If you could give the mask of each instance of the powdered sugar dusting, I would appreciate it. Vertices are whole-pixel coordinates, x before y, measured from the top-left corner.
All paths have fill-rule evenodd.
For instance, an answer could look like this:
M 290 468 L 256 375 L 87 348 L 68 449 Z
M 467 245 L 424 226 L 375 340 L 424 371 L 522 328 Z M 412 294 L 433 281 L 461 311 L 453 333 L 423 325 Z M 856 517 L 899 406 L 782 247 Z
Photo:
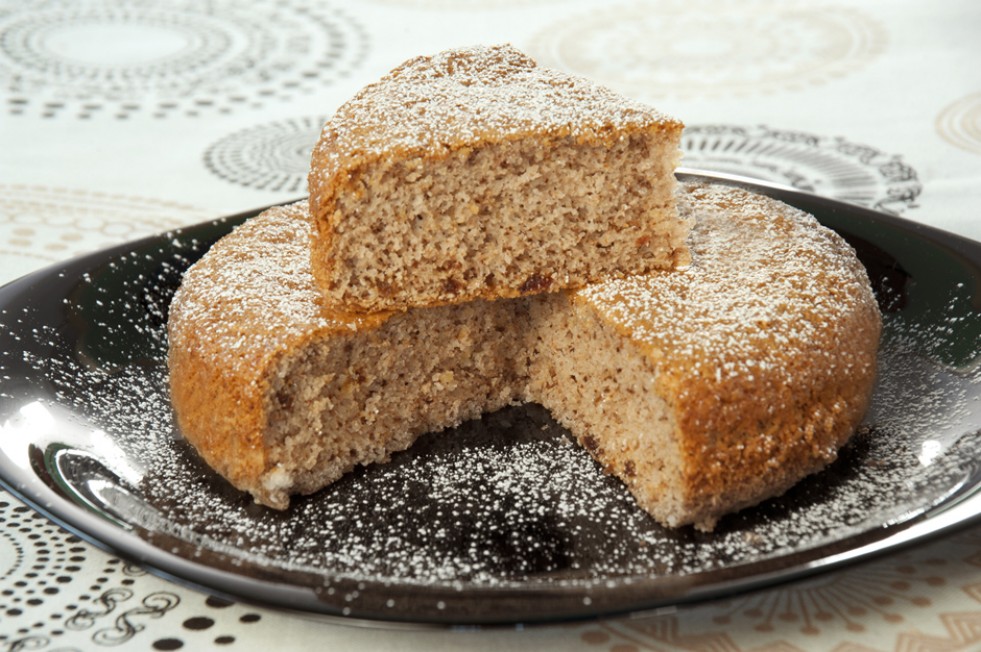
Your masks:
M 593 305 L 633 340 L 669 364 L 708 377 L 752 377 L 759 373 L 787 371 L 781 381 L 791 383 L 798 370 L 789 368 L 785 362 L 798 356 L 810 360 L 822 342 L 831 344 L 842 339 L 843 330 L 853 325 L 841 316 L 865 311 L 876 304 L 864 270 L 840 236 L 820 226 L 812 216 L 762 196 L 722 186 L 688 186 L 679 196 L 679 211 L 690 214 L 697 205 L 698 219 L 691 238 L 692 265 L 678 273 L 637 276 L 596 284 L 576 292 L 579 299 Z M 834 368 L 836 351 L 828 347 L 827 369 Z
M 267 574 L 312 575 L 317 583 L 362 582 L 377 588 L 337 597 L 355 607 L 362 601 L 398 593 L 398 586 L 445 586 L 459 589 L 522 587 L 538 583 L 587 588 L 604 582 L 627 583 L 646 577 L 689 575 L 780 556 L 911 517 L 955 491 L 975 474 L 981 440 L 960 433 L 927 465 L 918 459 L 922 434 L 915 429 L 867 427 L 842 451 L 841 458 L 823 473 L 804 480 L 786 495 L 724 519 L 713 534 L 662 528 L 638 508 L 624 486 L 603 471 L 541 407 L 512 407 L 449 431 L 425 436 L 409 451 L 395 455 L 391 463 L 358 470 L 313 497 L 301 498 L 285 514 L 260 507 L 209 471 L 186 444 L 173 436 L 163 368 L 130 364 L 115 373 L 81 369 L 71 361 L 39 358 L 30 361 L 56 383 L 58 402 L 84 414 L 110 435 L 111 450 L 97 451 L 104 468 L 87 471 L 114 484 L 112 491 L 102 490 L 102 508 L 147 530 L 143 536 L 182 555 L 200 558 L 211 565 Z M 921 402 L 913 419 L 943 423 L 946 415 Z M 876 395 L 881 410 L 907 410 L 889 390 Z M 939 370 L 914 367 L 917 383 L 930 384 Z M 118 460 L 143 470 L 136 482 L 127 482 Z M 909 351 L 884 352 L 890 366 L 901 366 Z M 981 389 L 977 372 L 968 382 Z
M 176 348 L 188 348 L 194 332 L 206 333 L 208 346 L 198 348 L 199 353 L 214 356 L 213 363 L 233 369 L 252 369 L 299 337 L 306 337 L 313 333 L 354 331 L 368 323 L 378 323 L 384 316 L 363 317 L 332 314 L 324 308 L 320 294 L 316 290 L 309 264 L 307 245 L 311 229 L 306 201 L 287 206 L 277 207 L 237 228 L 233 233 L 215 245 L 214 251 L 194 265 L 189 273 L 208 281 L 187 284 L 177 291 L 170 309 L 171 328 L 170 335 Z
M 170 409 L 165 365 L 167 308 L 184 267 L 204 249 L 191 235 L 181 235 L 116 259 L 58 290 L 67 317 L 54 320 L 37 306 L 0 312 L 0 333 L 17 343 L 0 351 L 0 395 L 7 420 L 9 406 L 23 403 L 34 386 L 52 389 L 42 401 L 52 415 L 68 412 L 55 440 L 24 441 L 42 451 L 57 444 L 61 463 L 37 471 L 66 474 L 57 480 L 161 548 L 218 570 L 316 587 L 323 601 L 341 613 L 388 612 L 397 617 L 420 601 L 410 587 L 444 587 L 459 600 L 444 596 L 420 608 L 462 615 L 491 588 L 561 587 L 587 601 L 594 586 L 621 586 L 713 572 L 760 560 L 779 561 L 786 555 L 907 520 L 977 480 L 981 455 L 981 372 L 977 325 L 981 320 L 968 287 L 945 288 L 934 312 L 886 312 L 884 346 L 879 357 L 881 378 L 866 425 L 829 469 L 804 481 L 782 497 L 724 519 L 713 534 L 661 528 L 637 507 L 622 485 L 606 475 L 539 407 L 511 408 L 448 432 L 427 436 L 388 465 L 362 469 L 282 514 L 258 507 L 206 469 L 175 430 Z M 31 386 L 16 382 L 32 372 L 37 378 Z
M 733 189 L 684 185 L 679 192 L 683 206 L 700 221 L 694 243 L 696 257 L 688 271 L 653 274 L 600 284 L 580 292 L 628 337 L 643 343 L 665 359 L 663 365 L 698 383 L 702 376 L 747 384 L 750 392 L 763 388 L 788 403 L 787 392 L 812 392 L 814 377 L 794 366 L 798 359 L 841 384 L 838 361 L 858 368 L 859 390 L 839 401 L 843 408 L 862 410 L 873 373 L 874 349 L 878 334 L 878 315 L 864 272 L 847 245 L 808 216 L 785 205 Z M 344 321 L 323 315 L 325 308 L 311 275 L 308 244 L 310 226 L 305 203 L 269 211 L 218 243 L 188 274 L 174 301 L 170 321 L 172 371 L 178 407 L 194 420 L 185 423 L 187 434 L 216 467 L 268 505 L 268 484 L 257 477 L 267 469 L 234 476 L 223 467 L 236 445 L 255 433 L 268 433 L 265 415 L 246 411 L 236 399 L 209 396 L 205 406 L 189 407 L 185 387 L 198 396 L 230 378 L 241 388 L 264 387 L 273 373 L 266 363 L 270 357 L 312 343 L 329 343 L 328 335 L 342 330 L 353 331 L 384 316 Z M 780 464 L 770 452 L 799 434 L 786 426 L 769 439 L 764 435 L 714 447 L 724 456 L 739 448 L 743 466 L 749 468 L 751 453 L 764 464 Z M 234 427 L 220 433 L 223 448 L 214 453 L 215 432 L 204 430 L 215 412 Z M 841 442 L 838 427 L 833 437 L 811 439 L 827 461 Z M 194 366 L 214 366 L 216 380 L 192 383 Z M 697 395 L 681 397 L 672 415 L 707 402 Z M 717 512 L 732 504 L 721 499 L 733 481 L 711 489 Z M 515 353 L 531 365 L 540 364 L 531 346 Z M 813 464 L 815 454 L 808 448 L 791 462 Z M 586 328 L 572 312 L 568 316 L 568 328 Z M 534 322 L 515 327 L 526 335 L 535 334 Z M 743 413 L 754 408 L 743 398 L 734 402 Z M 289 467 L 276 481 L 290 489 Z M 691 517 L 692 511 L 679 508 L 676 521 Z M 868 319 L 864 333 L 855 328 L 857 318 Z M 725 429 L 740 436 L 748 430 L 736 426 Z M 689 476 L 679 473 L 672 481 L 686 483 Z M 859 350 L 855 355 L 846 344 L 850 337 Z M 181 356 L 188 356 L 194 363 L 181 365 Z M 233 419 L 247 413 L 251 421 Z M 687 434 L 678 445 L 689 446 Z M 799 404 L 778 408 L 795 410 Z
M 344 169 L 352 168 L 384 151 L 403 151 L 407 155 L 436 155 L 482 142 L 498 142 L 534 132 L 544 137 L 572 137 L 589 140 L 624 129 L 677 127 L 681 124 L 647 106 L 584 79 L 537 66 L 533 60 L 510 46 L 478 46 L 447 51 L 430 57 L 420 57 L 408 61 L 343 105 L 324 127 L 319 143 L 314 148 L 311 187 Z

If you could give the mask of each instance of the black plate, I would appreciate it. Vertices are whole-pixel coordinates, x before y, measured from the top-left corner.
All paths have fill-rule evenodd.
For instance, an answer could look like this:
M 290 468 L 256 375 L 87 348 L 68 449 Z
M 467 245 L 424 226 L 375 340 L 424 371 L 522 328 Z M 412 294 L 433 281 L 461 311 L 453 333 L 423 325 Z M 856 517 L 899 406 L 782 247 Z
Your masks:
M 798 578 L 927 539 L 977 521 L 981 507 L 981 400 L 981 244 L 905 220 L 787 189 L 726 177 L 688 173 L 680 176 L 748 187 L 809 211 L 852 241 L 871 274 L 885 319 L 879 382 L 867 422 L 831 468 L 800 483 L 784 496 L 722 520 L 715 534 L 664 530 L 637 509 L 623 487 L 600 471 L 540 407 L 510 408 L 447 433 L 430 435 L 386 465 L 361 470 L 280 514 L 257 507 L 204 467 L 174 429 L 167 392 L 164 327 L 169 300 L 185 268 L 215 241 L 255 211 L 123 245 L 32 274 L 0 289 L 0 474 L 3 485 L 39 511 L 86 539 L 180 582 L 241 600 L 317 614 L 403 623 L 479 624 L 552 621 L 632 613 L 727 595 Z

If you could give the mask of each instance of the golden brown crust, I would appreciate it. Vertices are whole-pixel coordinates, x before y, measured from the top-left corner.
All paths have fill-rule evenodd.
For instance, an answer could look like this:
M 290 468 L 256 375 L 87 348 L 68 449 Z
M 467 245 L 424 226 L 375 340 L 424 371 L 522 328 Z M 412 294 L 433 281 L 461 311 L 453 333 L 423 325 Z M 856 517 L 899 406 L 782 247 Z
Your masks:
M 513 284 L 490 284 L 458 294 L 404 298 L 398 286 L 389 297 L 382 286 L 370 301 L 335 289 L 337 278 L 343 274 L 345 252 L 338 252 L 339 231 L 348 221 L 360 219 L 343 208 L 338 198 L 359 199 L 378 191 L 380 178 L 400 162 L 411 160 L 428 169 L 459 155 L 469 156 L 483 148 L 532 138 L 544 151 L 567 143 L 608 146 L 640 133 L 665 142 L 666 167 L 673 170 L 683 123 L 583 79 L 540 67 L 533 60 L 510 46 L 460 48 L 409 60 L 341 106 L 327 122 L 313 151 L 309 176 L 310 205 L 317 235 L 312 244 L 313 272 L 324 292 L 348 311 L 359 312 L 450 304 L 465 300 L 505 298 L 576 287 L 560 275 L 540 275 L 537 284 L 531 275 Z M 685 225 L 676 225 L 677 237 L 664 243 L 666 262 L 656 267 L 665 268 L 686 258 L 684 246 Z M 656 268 L 649 267 L 622 270 L 629 274 Z M 672 201 L 670 188 L 662 193 L 666 202 Z
M 681 192 L 680 208 L 699 219 L 692 237 L 693 258 L 689 269 L 604 282 L 576 292 L 532 299 L 553 306 L 568 329 L 599 323 L 623 343 L 617 349 L 649 370 L 652 389 L 674 434 L 682 461 L 676 478 L 684 498 L 675 513 L 658 512 L 659 486 L 635 473 L 659 451 L 637 445 L 627 454 L 614 446 L 593 445 L 590 452 L 626 482 L 640 504 L 670 526 L 692 523 L 709 529 L 719 516 L 777 494 L 834 459 L 838 448 L 847 441 L 866 409 L 874 380 L 880 316 L 864 270 L 847 243 L 809 216 L 773 200 L 725 187 L 689 186 Z M 188 274 L 172 306 L 169 327 L 172 396 L 182 432 L 213 468 L 263 503 L 285 508 L 285 492 L 298 490 L 287 471 L 278 472 L 269 457 L 269 420 L 275 398 L 272 381 L 283 376 L 280 361 L 319 344 L 377 329 L 388 317 L 337 316 L 324 305 L 310 271 L 307 251 L 310 226 L 305 204 L 271 210 L 220 241 Z M 537 365 L 546 348 L 532 343 L 550 338 L 531 322 L 514 324 L 522 365 Z M 531 389 L 519 387 L 514 398 L 544 400 Z M 411 358 L 415 350 L 408 345 L 399 355 Z M 581 441 L 597 443 L 586 433 L 576 433 Z
M 256 426 L 263 418 L 263 395 L 260 387 L 240 382 L 241 378 L 224 376 L 225 369 L 205 362 L 203 353 L 209 345 L 193 335 L 184 338 L 180 346 L 172 346 L 169 360 L 172 402 L 175 408 L 179 429 L 184 436 L 213 468 L 239 489 L 249 491 L 266 466 L 267 450 L 263 442 L 262 429 Z M 235 410 L 215 409 L 215 405 L 235 405 Z
M 580 78 L 538 67 L 534 60 L 509 46 L 463 48 L 410 59 L 342 105 L 325 125 L 313 151 L 309 179 L 311 213 L 317 223 L 331 224 L 333 203 L 339 188 L 382 160 L 418 157 L 430 162 L 446 158 L 452 151 L 534 136 L 545 144 L 571 136 L 579 142 L 609 143 L 637 130 L 681 132 L 683 123 Z M 352 193 L 362 192 L 361 188 L 347 188 Z
M 377 327 L 387 315 L 353 316 L 338 315 L 323 305 L 310 277 L 308 260 L 309 224 L 307 203 L 274 208 L 241 226 L 214 245 L 211 251 L 190 269 L 171 303 L 168 324 L 168 362 L 172 400 L 181 432 L 207 462 L 236 487 L 254 492 L 261 477 L 270 470 L 266 437 L 270 382 L 280 359 L 290 351 L 303 347 L 310 340 Z
M 687 511 L 707 527 L 720 515 L 776 494 L 830 462 L 856 428 L 867 407 L 872 391 L 881 325 L 879 311 L 862 266 L 845 240 L 802 212 L 765 197 L 722 186 L 695 185 L 686 187 L 679 204 L 681 211 L 697 211 L 698 223 L 692 235 L 693 264 L 686 270 L 597 284 L 574 295 L 647 355 L 657 368 L 656 392 L 671 404 L 686 466 Z

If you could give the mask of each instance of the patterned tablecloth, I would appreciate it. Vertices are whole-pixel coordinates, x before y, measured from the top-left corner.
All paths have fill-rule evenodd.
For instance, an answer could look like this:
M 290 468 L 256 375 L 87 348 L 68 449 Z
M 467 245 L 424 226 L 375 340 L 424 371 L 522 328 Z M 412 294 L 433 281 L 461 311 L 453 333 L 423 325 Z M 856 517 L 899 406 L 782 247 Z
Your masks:
M 308 155 L 325 117 L 357 89 L 411 56 L 474 43 L 510 42 L 546 64 L 585 75 L 680 117 L 687 123 L 684 164 L 786 183 L 981 239 L 981 4 L 968 0 L 942 2 L 659 0 L 655 1 L 387 0 L 353 3 L 301 0 L 193 1 L 0 0 L 0 281 L 5 282 L 44 265 L 115 242 L 304 195 Z M 81 541 L 0 491 L 0 650 L 180 649 L 421 649 L 707 650 L 981 650 L 981 527 L 866 564 L 731 600 L 675 609 L 642 620 L 594 622 L 518 630 L 401 632 L 346 626 L 216 599 L 153 575 Z

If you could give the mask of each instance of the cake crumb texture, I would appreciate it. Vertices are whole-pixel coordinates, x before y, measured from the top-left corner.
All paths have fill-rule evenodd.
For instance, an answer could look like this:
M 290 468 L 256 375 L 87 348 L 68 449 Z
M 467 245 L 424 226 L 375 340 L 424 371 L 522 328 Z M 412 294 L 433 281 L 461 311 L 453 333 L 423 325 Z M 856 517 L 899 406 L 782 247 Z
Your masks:
M 720 516 L 775 495 L 829 463 L 854 431 L 869 402 L 881 322 L 865 271 L 846 242 L 805 213 L 773 200 L 724 186 L 685 185 L 678 191 L 678 211 L 696 224 L 690 238 L 691 264 L 684 270 L 658 272 L 597 283 L 580 290 L 369 315 L 339 314 L 320 294 L 310 266 L 311 219 L 306 203 L 271 209 L 225 237 L 188 271 L 171 307 L 169 361 L 173 402 L 182 432 L 211 466 L 262 504 L 285 509 L 291 494 L 314 492 L 357 465 L 383 461 L 424 432 L 438 430 L 514 402 L 541 402 L 609 472 L 624 481 L 640 506 L 665 525 L 711 528 Z
M 312 248 L 312 270 L 325 296 L 350 312 L 374 312 L 559 291 L 612 277 L 670 268 L 687 262 L 686 238 L 691 224 L 679 218 L 673 201 L 682 123 L 585 79 L 541 67 L 511 46 L 460 48 L 408 61 L 340 107 L 325 125 L 313 152 L 309 180 L 311 209 L 317 229 Z

